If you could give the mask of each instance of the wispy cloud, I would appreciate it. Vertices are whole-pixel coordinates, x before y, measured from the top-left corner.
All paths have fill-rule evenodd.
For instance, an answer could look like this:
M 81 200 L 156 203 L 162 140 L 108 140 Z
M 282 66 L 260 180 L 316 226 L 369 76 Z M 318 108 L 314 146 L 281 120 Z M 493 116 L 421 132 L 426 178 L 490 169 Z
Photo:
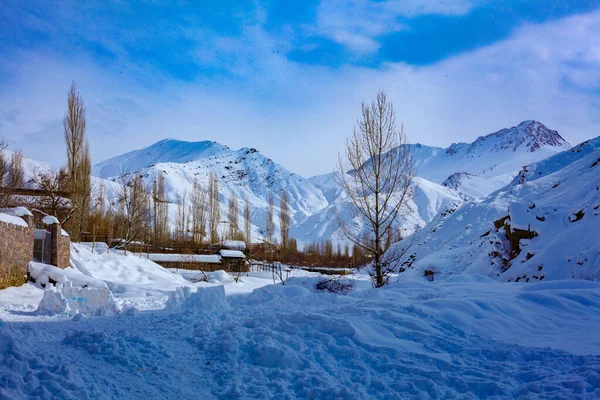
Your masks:
M 346 47 L 351 51 L 359 53 L 372 53 L 379 49 L 380 45 L 377 39 L 382 35 L 409 28 L 401 20 L 429 14 L 452 15 L 461 15 L 469 11 L 477 3 L 469 0 L 461 0 L 453 2 L 443 1 L 415 0 L 389 0 L 385 1 L 355 0 L 347 1 L 323 0 L 318 9 L 317 32 Z

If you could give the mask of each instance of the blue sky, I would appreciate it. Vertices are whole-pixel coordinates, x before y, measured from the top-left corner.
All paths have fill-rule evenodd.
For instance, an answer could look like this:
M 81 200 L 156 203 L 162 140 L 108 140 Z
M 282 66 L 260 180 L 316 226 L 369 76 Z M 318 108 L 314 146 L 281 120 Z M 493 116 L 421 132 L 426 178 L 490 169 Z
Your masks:
M 395 103 L 411 141 L 443 146 L 459 141 L 466 141 L 527 119 L 538 119 L 574 143 L 600 134 L 600 18 L 598 1 L 474 1 L 470 0 L 340 1 L 153 1 L 141 2 L 109 1 L 74 2 L 5 0 L 0 5 L 0 131 L 14 148 L 21 148 L 28 156 L 57 164 L 63 162 L 61 122 L 69 83 L 74 78 L 88 106 L 89 134 L 94 162 L 170 137 L 191 140 L 215 140 L 233 147 L 255 147 L 293 171 L 307 176 L 332 170 L 340 147 L 359 113 L 360 100 L 370 100 L 379 88 L 386 90 Z

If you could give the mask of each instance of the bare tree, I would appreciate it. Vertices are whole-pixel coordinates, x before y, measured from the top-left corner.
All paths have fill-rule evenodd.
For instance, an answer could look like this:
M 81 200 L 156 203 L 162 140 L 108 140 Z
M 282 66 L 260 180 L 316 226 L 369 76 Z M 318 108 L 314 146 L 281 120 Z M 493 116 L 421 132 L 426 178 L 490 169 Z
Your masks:
M 175 240 L 184 240 L 187 238 L 188 224 L 188 213 L 186 201 L 187 193 L 184 191 L 180 199 L 180 203 L 178 209 L 175 226 Z
M 196 178 L 193 183 L 193 186 L 191 198 L 191 206 L 192 210 L 191 217 L 192 232 L 194 243 L 201 243 L 206 233 L 207 196 L 206 192 L 202 190 L 202 188 Z
M 69 176 L 69 188 L 72 192 L 73 207 L 76 208 L 74 222 L 71 231 L 72 236 L 78 240 L 80 240 L 81 235 L 85 221 L 89 213 L 89 209 L 91 197 L 91 163 L 88 143 L 86 137 L 86 111 L 82 96 L 78 93 L 74 80 L 68 92 L 67 106 L 67 110 L 64 116 L 63 121 L 64 138 L 67 156 L 67 166 L 66 170 Z
M 229 235 L 230 239 L 235 239 L 238 235 L 239 228 L 238 223 L 239 207 L 238 202 L 238 198 L 236 192 L 232 192 L 229 202 L 228 213 L 229 231 Z
M 266 222 L 266 234 L 268 243 L 273 243 L 274 229 L 274 197 L 273 193 L 269 190 L 267 202 L 268 201 L 267 215 Z
M 67 111 L 63 119 L 64 137 L 67 155 L 67 171 L 70 177 L 72 186 L 77 187 L 77 176 L 82 153 L 86 140 L 85 136 L 86 126 L 86 112 L 83 100 L 76 88 L 75 82 L 73 81 L 68 93 L 68 102 Z
M 280 203 L 280 211 L 279 216 L 280 222 L 281 244 L 281 248 L 284 253 L 288 244 L 289 238 L 290 220 L 291 218 L 290 213 L 290 209 L 287 191 L 283 189 L 281 194 Z
M 219 185 L 218 180 L 215 174 L 211 172 L 209 179 L 209 222 L 210 238 L 212 243 L 216 243 L 219 239 L 218 228 L 220 221 L 219 193 Z
M 7 142 L 2 137 L 0 140 L 0 187 L 2 187 L 6 184 L 8 172 L 9 162 L 6 155 L 5 151 L 7 147 Z M 9 206 L 11 201 L 11 194 L 7 191 L 2 191 L 0 194 L 0 208 L 4 208 Z
M 91 161 L 88 143 L 86 139 L 80 158 L 77 175 L 76 189 L 76 193 L 73 194 L 73 200 L 75 204 L 76 216 L 77 223 L 75 235 L 76 239 L 81 241 L 81 234 L 83 233 L 85 224 L 90 212 L 92 187 L 91 176 Z
M 168 204 L 165 194 L 165 181 L 163 173 L 159 172 L 153 181 L 153 190 L 152 194 L 153 214 L 154 242 L 156 244 L 163 244 L 169 235 Z
M 362 115 L 346 145 L 345 154 L 339 156 L 339 182 L 353 205 L 357 214 L 365 223 L 369 234 L 365 237 L 339 215 L 338 222 L 347 238 L 372 257 L 373 269 L 371 276 L 375 287 L 380 287 L 386 284 L 397 261 L 396 257 L 383 257 L 384 252 L 383 243 L 388 231 L 394 229 L 396 220 L 406 209 L 406 203 L 412 196 L 412 180 L 414 173 L 414 167 L 410 147 L 406 145 L 406 136 L 401 125 L 399 130 L 396 125 L 396 114 L 393 106 L 383 91 L 379 91 L 376 100 L 370 105 L 362 103 Z
M 250 204 L 248 200 L 246 200 L 244 206 L 244 235 L 246 242 L 247 248 L 249 248 L 251 243 L 251 215 Z
M 149 226 L 150 216 L 149 192 L 144 185 L 142 177 L 138 175 L 130 179 L 128 175 L 120 173 L 120 191 L 118 199 L 121 208 L 120 216 L 123 220 L 123 225 L 121 226 L 122 238 L 121 247 L 127 248 L 130 243 L 137 239 L 143 238 Z
M 0 138 L 0 186 L 4 186 L 6 178 L 8 169 L 8 162 L 5 151 L 8 145 L 4 138 Z
M 47 213 L 54 216 L 59 219 L 61 225 L 66 224 L 72 217 L 75 211 L 70 200 L 64 196 L 64 188 L 68 187 L 69 176 L 64 167 L 55 172 L 49 170 L 39 171 L 35 170 L 32 178 L 35 185 L 45 193 L 44 196 L 37 197 L 35 207 L 42 209 Z
M 24 182 L 23 156 L 21 152 L 17 151 L 12 154 L 9 164 L 7 174 L 8 181 L 6 186 L 13 188 L 24 188 Z

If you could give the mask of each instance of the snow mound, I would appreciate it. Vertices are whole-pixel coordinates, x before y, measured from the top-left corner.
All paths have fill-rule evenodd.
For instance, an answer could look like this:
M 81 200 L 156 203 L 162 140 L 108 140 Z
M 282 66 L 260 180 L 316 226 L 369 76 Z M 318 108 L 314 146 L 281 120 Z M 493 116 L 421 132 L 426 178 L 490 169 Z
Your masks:
M 40 286 L 45 286 L 44 294 L 36 311 L 37 314 L 61 314 L 67 316 L 72 316 L 77 314 L 88 315 L 109 315 L 119 312 L 120 308 L 106 284 L 103 282 L 85 275 L 73 268 L 62 269 L 49 265 L 31 262 L 29 266 L 30 277 Z
M 61 283 L 69 281 L 75 286 L 82 287 L 90 287 L 98 289 L 102 289 L 108 287 L 105 283 L 99 280 L 84 274 L 80 271 L 71 267 L 63 269 L 50 265 L 36 262 L 30 262 L 28 269 L 30 278 L 35 281 L 38 286 L 45 286 L 49 284 Z
M 93 253 L 88 245 L 73 244 L 71 254 L 72 265 L 83 274 L 94 279 L 105 282 L 111 291 L 120 298 L 131 298 L 153 296 L 165 296 L 167 292 L 176 290 L 176 288 L 189 285 L 188 281 L 180 275 L 172 273 L 166 269 L 142 256 L 134 255 L 130 253 L 125 254 L 121 251 L 113 250 L 109 253 Z
M 73 286 L 73 283 L 68 280 L 46 288 L 43 297 L 37 309 L 36 313 L 45 315 L 62 314 L 66 316 L 73 316 L 79 314 L 89 316 L 111 315 L 120 312 L 120 308 L 115 301 L 110 291 L 107 287 L 103 288 L 85 287 Z
M 169 293 L 168 298 L 165 304 L 165 310 L 170 311 L 175 311 L 185 309 L 193 309 L 203 311 L 222 311 L 227 309 L 228 307 L 225 295 L 225 290 L 223 286 L 205 287 L 200 287 L 194 292 L 190 286 L 177 288 L 175 291 Z

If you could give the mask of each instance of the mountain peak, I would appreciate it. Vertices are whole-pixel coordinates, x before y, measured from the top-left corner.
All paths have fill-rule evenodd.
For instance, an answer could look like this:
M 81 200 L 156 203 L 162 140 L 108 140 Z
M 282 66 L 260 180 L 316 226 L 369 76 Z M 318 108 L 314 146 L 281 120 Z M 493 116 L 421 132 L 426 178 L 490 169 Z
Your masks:
M 145 148 L 139 150 L 135 150 L 99 163 L 95 165 L 93 171 L 94 175 L 105 178 L 119 175 L 121 173 L 133 172 L 157 163 L 164 163 L 169 162 L 182 163 L 199 160 L 204 158 L 213 156 L 222 152 L 230 150 L 228 146 L 219 143 L 214 141 L 205 141 L 191 142 L 168 138 L 159 141 Z
M 533 120 L 525 120 L 518 125 L 510 128 L 505 128 L 493 133 L 480 137 L 472 143 L 470 150 L 477 148 L 488 147 L 490 151 L 500 151 L 510 149 L 516 152 L 520 149 L 524 149 L 528 152 L 534 152 L 543 147 L 563 149 L 571 147 L 560 135 L 557 131 L 548 128 L 540 122 Z

